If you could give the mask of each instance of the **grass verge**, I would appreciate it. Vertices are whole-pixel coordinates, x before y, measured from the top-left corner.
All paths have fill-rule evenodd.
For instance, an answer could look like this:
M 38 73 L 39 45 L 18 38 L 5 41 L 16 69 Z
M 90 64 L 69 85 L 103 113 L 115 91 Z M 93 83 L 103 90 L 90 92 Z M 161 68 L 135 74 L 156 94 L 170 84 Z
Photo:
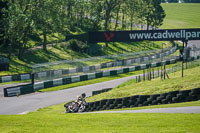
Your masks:
M 200 119 L 200 114 L 150 114 L 146 113 L 128 114 L 119 114 L 121 113 L 113 114 L 63 114 L 63 105 L 55 105 L 38 110 L 37 112 L 33 112 L 25 115 L 0 115 L 0 125 L 1 133 L 16 132 L 24 133 L 33 132 L 38 133 L 36 132 L 49 133 L 78 133 L 82 132 L 89 133 L 125 133 L 123 132 L 130 133 L 139 133 L 143 132 L 148 133 L 163 133 L 170 132 L 168 133 L 192 132 L 197 133 L 200 129 L 199 123 Z
M 77 87 L 80 86 L 93 84 L 103 82 L 112 80 L 126 77 L 135 75 L 140 74 L 143 72 L 141 71 L 133 71 L 135 72 L 124 73 L 126 74 L 121 74 L 114 76 L 105 77 L 96 79 L 92 79 L 92 80 L 85 81 L 74 83 L 64 85 L 60 86 L 53 87 L 40 90 L 38 91 L 41 92 L 45 92 L 54 91 L 61 90 L 69 88 Z
M 200 87 L 200 75 L 199 70 L 200 72 L 200 67 L 196 67 L 194 68 L 185 70 L 184 72 L 184 76 L 182 79 L 181 75 L 181 71 L 170 74 L 169 75 L 170 79 L 162 80 L 162 82 L 160 78 L 154 79 L 150 81 L 141 82 L 139 83 L 135 83 L 135 80 L 130 80 L 122 84 L 108 92 L 103 93 L 98 95 L 96 95 L 87 99 L 89 101 L 96 101 L 104 99 L 120 98 L 129 96 L 138 95 L 146 95 L 157 94 L 166 93 L 171 91 L 180 90 L 184 90 L 191 89 L 195 88 Z
M 30 80 L 24 80 L 22 81 L 14 81 L 10 82 L 0 83 L 0 85 L 6 85 L 11 84 L 24 83 L 30 83 L 32 81 Z
M 103 82 L 117 79 L 122 78 L 129 77 L 127 76 L 132 76 L 140 74 L 144 73 L 143 72 L 143 70 L 139 70 L 141 71 L 136 71 L 127 73 L 121 74 L 114 76 L 105 77 L 91 80 L 78 82 L 77 83 L 73 83 L 59 86 L 48 88 L 40 90 L 38 91 L 41 92 L 45 92 L 54 91 L 66 89 L 80 86 L 93 84 Z M 178 65 L 182 64 L 179 62 L 175 64 L 173 64 L 167 65 L 166 68 L 167 69 L 177 65 Z M 160 71 L 160 67 L 155 67 L 154 69 L 155 71 L 159 69 Z M 132 80 L 132 82 L 135 82 L 135 80 Z

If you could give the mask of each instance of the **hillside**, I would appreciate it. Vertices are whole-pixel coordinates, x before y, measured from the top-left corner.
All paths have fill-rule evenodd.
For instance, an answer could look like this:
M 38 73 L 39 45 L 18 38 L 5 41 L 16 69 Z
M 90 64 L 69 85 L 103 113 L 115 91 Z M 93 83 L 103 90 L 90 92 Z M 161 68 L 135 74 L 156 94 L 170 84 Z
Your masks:
M 85 52 L 81 52 L 72 50 L 69 46 L 69 45 L 69 42 L 59 43 L 55 45 L 49 46 L 47 48 L 47 52 L 43 51 L 42 48 L 34 50 L 30 50 L 23 55 L 20 60 L 17 56 L 12 56 L 11 59 L 10 65 L 10 69 L 9 73 L 4 71 L 0 72 L 0 75 L 6 75 L 10 74 L 23 73 L 32 72 L 31 66 L 35 64 L 42 63 L 57 61 L 66 60 L 78 59 L 83 58 L 87 58 L 97 56 L 106 55 L 105 49 L 105 45 L 106 44 L 102 43 L 98 45 L 97 46 L 99 50 L 92 54 Z M 145 41 L 145 42 L 125 43 L 110 43 L 108 49 L 108 55 L 119 54 L 125 53 L 136 52 L 144 50 L 149 50 L 160 49 L 162 46 L 162 42 L 156 42 L 152 43 L 152 42 Z M 169 44 L 168 45 L 163 47 L 169 47 L 172 45 L 168 42 L 165 42 Z
M 199 8 L 200 10 L 200 4 L 194 3 L 193 4 L 189 3 L 185 4 L 173 3 L 164 3 L 166 4 L 162 4 L 163 9 L 164 8 L 166 15 L 166 19 L 165 17 L 163 25 L 159 28 L 168 29 L 186 28 L 200 28 L 200 22 L 199 24 L 200 17 L 200 13 Z
M 163 81 L 160 80 L 160 78 L 155 79 L 151 81 L 147 81 L 139 83 L 135 83 L 135 79 L 133 80 L 128 81 L 123 84 L 122 84 L 108 92 L 88 98 L 88 101 L 97 101 L 103 99 L 121 98 L 124 97 L 136 95 L 144 95 L 159 94 L 166 93 L 171 91 L 182 90 L 187 90 L 200 87 L 200 72 L 199 74 L 200 67 L 198 67 L 191 69 L 186 69 L 188 70 L 184 71 L 184 78 L 181 77 L 181 71 L 177 72 L 174 74 L 169 74 L 170 79 L 167 79 Z
M 0 72 L 0 75 L 5 75 L 12 74 L 21 73 L 32 72 L 31 67 L 33 64 L 63 60 L 69 60 L 79 58 L 84 58 L 102 55 L 106 55 L 105 48 L 105 44 L 101 43 L 94 47 L 95 50 L 98 46 L 100 50 L 100 52 L 99 53 L 95 52 L 95 55 L 86 53 L 82 53 L 72 50 L 65 45 L 59 43 L 56 45 L 47 47 L 48 52 L 44 52 L 42 49 L 36 50 L 31 50 L 23 55 L 20 60 L 17 56 L 17 55 L 11 57 L 10 67 L 10 71 L 8 72 L 2 71 L 4 72 Z M 200 18 L 199 7 L 200 9 L 200 4 L 183 4 L 171 3 L 169 4 L 162 4 L 166 14 L 166 18 L 165 18 L 163 26 L 160 27 L 163 28 L 169 29 L 177 28 L 196 28 L 200 27 L 200 23 L 199 22 Z M 116 54 L 123 53 L 140 51 L 145 50 L 159 49 L 161 46 L 162 42 L 153 42 L 156 44 L 152 46 L 150 42 L 139 42 L 137 43 L 110 43 L 109 46 L 108 50 L 108 54 Z M 30 47 L 34 47 L 42 44 L 42 36 L 40 32 L 38 32 L 39 36 L 39 38 L 34 35 L 33 37 L 32 35 L 32 41 L 28 42 Z M 54 34 L 47 36 L 47 42 L 57 42 L 59 37 L 62 41 L 64 39 L 64 35 Z

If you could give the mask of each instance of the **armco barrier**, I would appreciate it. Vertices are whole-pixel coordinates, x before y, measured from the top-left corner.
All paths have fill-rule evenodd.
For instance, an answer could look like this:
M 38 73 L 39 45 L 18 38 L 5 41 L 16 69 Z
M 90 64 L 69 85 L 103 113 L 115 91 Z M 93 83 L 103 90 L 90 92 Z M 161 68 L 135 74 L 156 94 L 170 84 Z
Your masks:
M 33 93 L 34 92 L 33 85 L 32 84 L 28 84 L 26 85 L 16 86 L 14 87 L 4 88 L 4 96 L 7 97 L 16 96 L 26 94 Z
M 92 111 L 96 111 L 114 109 L 125 108 L 136 107 L 153 105 L 164 104 L 176 103 L 185 102 L 195 101 L 200 100 L 200 88 L 196 88 L 191 90 L 175 91 L 169 92 L 168 93 L 149 95 L 139 95 L 121 98 L 113 99 L 105 99 L 100 101 L 90 102 L 88 104 L 86 108 L 86 112 Z
M 159 52 L 158 54 L 146 56 L 142 56 L 137 58 L 133 58 L 125 59 L 119 61 L 115 61 L 104 63 L 94 66 L 85 66 L 71 69 L 61 70 L 50 71 L 46 71 L 35 73 L 35 77 L 37 78 L 41 78 L 41 79 L 46 77 L 47 76 L 51 75 L 52 76 L 56 76 L 55 73 L 55 72 L 59 71 L 59 73 L 60 75 L 69 74 L 80 72 L 84 72 L 85 73 L 90 71 L 94 71 L 99 69 L 112 67 L 117 66 L 125 66 L 130 65 L 134 63 L 139 63 L 144 61 L 148 59 L 153 59 L 160 58 L 161 54 Z M 174 53 L 177 49 L 177 44 L 175 44 L 170 50 L 164 51 L 163 56 L 167 56 Z
M 104 89 L 96 91 L 92 91 L 92 96 L 97 95 L 102 93 L 107 92 L 113 89 L 111 88 L 107 88 L 105 89 Z
M 0 83 L 7 82 L 16 81 L 27 80 L 31 79 L 31 74 L 29 73 L 25 74 L 18 75 L 6 76 L 1 76 L 0 79 Z
M 92 73 L 90 73 L 82 75 L 68 77 L 51 80 L 48 81 L 38 82 L 33 85 L 33 91 L 29 91 L 32 92 L 37 91 L 41 89 L 48 88 L 56 86 L 68 84 L 82 81 L 86 81 L 87 80 L 99 78 L 107 76 L 111 76 L 123 73 L 131 72 L 133 71 L 142 70 L 151 67 L 157 67 L 161 66 L 162 63 L 165 64 L 172 64 L 177 62 L 175 61 L 180 59 L 171 59 L 169 60 L 168 60 L 160 62 L 156 62 L 149 64 L 145 64 L 138 66 L 131 66 L 124 68 L 120 68 L 113 70 L 109 70 Z M 188 59 L 188 61 L 192 61 L 198 59 L 200 59 L 200 56 L 193 58 Z M 12 96 L 16 96 L 15 93 L 19 91 L 15 88 L 17 87 L 13 87 L 15 91 L 13 91 Z M 21 92 L 18 93 L 21 94 Z M 4 92 L 6 93 L 5 90 Z M 5 89 L 7 89 L 6 87 Z M 9 96 L 11 96 L 10 94 Z
M 33 87 L 33 85 L 31 84 L 27 84 L 29 85 L 25 85 L 20 87 L 21 95 L 26 94 L 33 93 L 34 92 Z
M 110 67 L 117 66 L 129 65 L 134 63 L 138 63 L 142 61 L 144 61 L 150 58 L 152 59 L 159 58 L 160 58 L 160 54 L 155 54 L 157 55 L 150 55 L 147 57 L 143 56 L 143 57 L 127 59 L 115 62 L 109 62 L 94 66 L 84 66 L 84 67 L 60 70 L 53 70 L 42 72 L 37 73 L 35 74 L 35 78 L 44 78 L 52 76 L 58 77 L 62 75 L 75 73 L 79 72 L 83 72 L 94 71 L 102 68 L 106 68 Z M 31 79 L 31 74 L 29 73 L 25 74 L 19 75 L 5 76 L 0 77 L 0 83 L 5 82 L 16 81 L 27 80 Z M 168 55 L 174 53 L 177 49 L 177 45 L 176 45 L 169 50 L 170 51 L 165 51 L 165 54 L 163 55 Z

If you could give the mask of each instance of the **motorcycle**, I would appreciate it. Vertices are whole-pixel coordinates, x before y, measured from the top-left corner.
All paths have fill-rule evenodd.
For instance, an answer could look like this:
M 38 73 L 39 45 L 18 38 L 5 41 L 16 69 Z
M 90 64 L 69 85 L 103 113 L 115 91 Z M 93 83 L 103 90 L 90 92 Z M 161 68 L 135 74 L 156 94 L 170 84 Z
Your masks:
M 85 100 L 81 101 L 75 101 L 70 103 L 66 103 L 64 106 L 66 111 L 64 112 L 67 113 L 72 113 L 79 112 L 80 113 L 85 111 L 86 105 L 87 104 Z

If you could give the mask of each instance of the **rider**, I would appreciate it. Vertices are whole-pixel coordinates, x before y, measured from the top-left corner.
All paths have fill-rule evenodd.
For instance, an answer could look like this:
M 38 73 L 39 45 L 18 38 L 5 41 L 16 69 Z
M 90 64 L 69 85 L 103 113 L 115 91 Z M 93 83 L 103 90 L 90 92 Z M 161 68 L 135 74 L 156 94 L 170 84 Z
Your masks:
M 76 106 L 74 107 L 78 107 L 80 105 L 80 101 L 84 101 L 86 96 L 85 92 L 84 94 L 83 92 L 79 97 L 78 95 L 76 102 L 75 100 Z
M 83 92 L 79 97 L 78 95 L 76 102 L 78 103 L 80 101 L 84 101 L 86 96 L 85 92 L 84 94 Z

